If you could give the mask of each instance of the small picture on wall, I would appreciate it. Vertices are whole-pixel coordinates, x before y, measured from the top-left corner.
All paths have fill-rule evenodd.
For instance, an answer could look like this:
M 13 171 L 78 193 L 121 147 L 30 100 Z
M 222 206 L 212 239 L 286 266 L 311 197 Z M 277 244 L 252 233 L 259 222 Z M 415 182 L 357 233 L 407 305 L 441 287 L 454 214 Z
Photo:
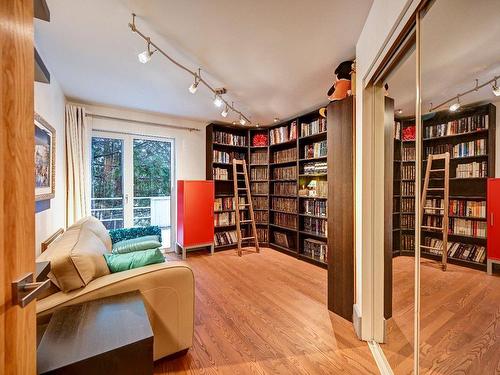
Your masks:
M 35 195 L 36 201 L 50 199 L 54 198 L 55 194 L 55 129 L 51 126 L 39 115 L 35 113 L 34 119 L 35 129 Z

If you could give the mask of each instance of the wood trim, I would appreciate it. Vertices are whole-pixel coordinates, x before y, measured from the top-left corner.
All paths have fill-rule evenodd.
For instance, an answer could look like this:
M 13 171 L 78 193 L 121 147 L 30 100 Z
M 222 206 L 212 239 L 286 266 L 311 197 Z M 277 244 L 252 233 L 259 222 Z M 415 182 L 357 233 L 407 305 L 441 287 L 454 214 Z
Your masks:
M 63 228 L 59 228 L 58 230 L 45 240 L 41 243 L 41 252 L 44 252 L 53 241 L 55 241 L 58 237 L 64 233 L 64 229 Z
M 46 0 L 35 0 L 33 1 L 34 5 L 34 17 L 38 19 L 50 22 L 50 11 L 48 6 Z
M 333 102 L 328 106 L 327 113 L 328 133 L 327 137 L 328 147 L 328 155 L 327 159 L 329 175 L 328 182 L 328 247 L 329 251 L 328 264 L 328 309 L 348 320 L 352 321 L 354 298 L 354 206 L 345 203 L 354 201 L 354 161 L 353 138 L 354 134 L 353 97 L 351 96 L 341 101 Z
M 35 69 L 35 81 L 38 82 L 50 84 L 50 73 L 44 63 L 36 48 L 34 49 Z
M 35 304 L 31 303 L 24 308 L 13 304 L 12 282 L 35 270 L 34 214 L 35 210 L 34 189 L 34 95 L 33 91 L 34 73 L 33 0 L 0 1 L 0 12 L 2 19 L 0 31 L 0 199 L 0 272 L 2 276 L 0 286 L 0 374 L 34 374 L 36 370 L 36 339 Z

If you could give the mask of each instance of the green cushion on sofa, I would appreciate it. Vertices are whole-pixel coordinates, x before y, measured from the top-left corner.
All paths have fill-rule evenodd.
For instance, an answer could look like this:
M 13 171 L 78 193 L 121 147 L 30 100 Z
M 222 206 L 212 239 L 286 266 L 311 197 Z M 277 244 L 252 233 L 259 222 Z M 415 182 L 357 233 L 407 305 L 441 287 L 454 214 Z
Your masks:
M 162 245 L 159 241 L 159 237 L 156 235 L 152 235 L 148 236 L 144 236 L 132 239 L 126 240 L 121 241 L 113 244 L 112 251 L 113 254 L 123 254 L 131 252 L 139 251 L 143 250 L 154 249 L 161 247 Z
M 145 250 L 132 252 L 123 254 L 104 254 L 105 259 L 111 273 L 114 273 L 136 268 L 152 264 L 161 263 L 165 262 L 165 258 L 160 249 L 151 249 Z

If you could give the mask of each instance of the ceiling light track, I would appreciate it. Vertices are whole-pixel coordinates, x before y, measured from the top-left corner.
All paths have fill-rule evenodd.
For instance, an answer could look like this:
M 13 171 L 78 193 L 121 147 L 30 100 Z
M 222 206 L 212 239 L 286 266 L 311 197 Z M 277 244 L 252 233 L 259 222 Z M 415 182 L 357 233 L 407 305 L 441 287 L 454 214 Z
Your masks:
M 498 91 L 497 80 L 500 79 L 500 76 L 496 76 L 488 81 L 487 81 L 480 85 L 477 79 L 475 81 L 475 86 L 471 89 L 457 95 L 443 102 L 438 105 L 434 106 L 430 105 L 429 112 L 432 112 L 449 103 L 454 102 L 450 106 L 450 111 L 455 111 L 459 109 L 461 105 L 460 102 L 460 98 L 473 92 L 475 92 L 482 88 L 492 84 L 493 93 L 497 96 L 496 92 Z
M 132 22 L 128 24 L 132 31 L 136 33 L 146 41 L 148 49 L 140 55 L 148 55 L 149 59 L 154 52 L 158 52 L 179 68 L 190 74 L 194 79 L 194 83 L 190 86 L 189 91 L 194 94 L 196 91 L 200 83 L 207 87 L 214 95 L 214 102 L 219 108 L 225 103 L 225 109 L 229 109 L 239 116 L 241 125 L 247 124 L 252 124 L 248 117 L 243 114 L 242 112 L 235 108 L 233 102 L 231 104 L 222 97 L 222 95 L 227 93 L 225 88 L 214 88 L 201 77 L 200 70 L 197 72 L 191 70 L 171 57 L 151 40 L 148 36 L 144 35 L 141 31 L 137 29 L 135 22 L 136 14 L 132 12 Z M 151 52 L 151 48 L 152 46 L 155 50 Z

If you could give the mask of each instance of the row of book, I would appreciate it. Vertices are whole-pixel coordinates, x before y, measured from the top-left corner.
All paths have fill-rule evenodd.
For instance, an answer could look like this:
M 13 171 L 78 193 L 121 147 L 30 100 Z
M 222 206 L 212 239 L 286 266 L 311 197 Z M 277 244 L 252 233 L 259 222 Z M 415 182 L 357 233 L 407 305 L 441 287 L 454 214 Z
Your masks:
M 250 171 L 250 179 L 255 181 L 256 180 L 268 180 L 268 168 L 266 167 L 252 167 Z
M 246 136 L 233 134 L 220 131 L 214 131 L 213 134 L 213 142 L 215 143 L 228 145 L 247 146 L 247 143 Z
M 269 216 L 268 211 L 255 211 L 254 214 L 255 223 L 266 224 L 269 222 Z
M 253 206 L 254 210 L 267 210 L 269 207 L 269 201 L 267 197 L 263 197 L 255 196 L 253 197 L 252 198 Z
M 297 200 L 295 199 L 286 198 L 278 197 L 273 197 L 272 200 L 272 209 L 274 210 L 288 212 L 293 213 L 297 213 Z
M 479 263 L 484 263 L 486 256 L 486 247 L 474 244 L 467 244 L 456 242 L 448 242 L 447 247 L 447 253 L 448 257 L 465 260 L 471 261 Z M 442 255 L 443 245 L 443 240 L 427 237 L 423 238 L 423 245 L 431 247 L 438 249 L 426 249 L 425 251 L 432 253 L 436 255 Z
M 275 163 L 279 163 L 292 162 L 297 160 L 297 153 L 295 148 L 289 148 L 287 149 L 275 151 L 273 153 L 273 162 Z
M 309 215 L 316 216 L 327 217 L 327 201 L 325 200 L 320 200 L 304 199 L 301 204 L 302 208 L 302 213 Z
M 415 227 L 415 217 L 412 213 L 411 215 L 401 215 L 400 218 L 400 225 L 401 229 L 414 229 Z
M 215 150 L 213 152 L 213 162 L 220 163 L 232 163 L 233 158 L 234 159 L 243 160 L 245 159 L 245 153 L 235 152 L 227 152 Z
M 322 174 L 327 173 L 327 162 L 310 162 L 304 164 L 303 169 L 304 174 Z
M 428 159 L 428 155 L 443 154 L 447 152 L 449 152 L 451 157 L 453 151 L 453 146 L 450 144 L 439 144 L 441 145 L 426 146 L 424 149 L 424 159 Z
M 274 188 L 273 193 L 276 195 L 295 196 L 297 193 L 297 184 L 294 182 L 276 182 L 278 183 L 274 183 Z
M 479 221 L 467 219 L 455 218 L 449 218 L 449 233 L 451 234 L 482 238 L 486 238 L 487 223 L 484 221 Z
M 486 201 L 478 201 L 460 200 L 450 199 L 449 204 L 449 216 L 459 216 L 481 218 L 486 218 Z
M 424 207 L 437 207 L 433 209 L 431 208 L 425 208 L 425 213 L 430 214 L 443 214 L 443 210 L 438 209 L 440 208 L 444 208 L 444 199 L 440 198 L 426 198 L 426 201 Z
M 303 240 L 303 253 L 304 255 L 316 260 L 327 263 L 328 259 L 328 247 L 326 242 L 320 241 L 315 239 L 307 238 Z
M 237 234 L 235 230 L 231 231 L 217 232 L 214 233 L 214 240 L 215 246 L 220 246 L 229 245 L 237 243 Z
M 229 178 L 229 170 L 226 168 L 221 168 L 215 167 L 217 168 L 213 168 L 213 179 L 218 180 L 228 180 Z
M 223 226 L 234 225 L 235 223 L 235 212 L 223 212 L 219 213 L 214 213 L 214 226 L 217 227 Z
M 439 228 L 439 230 L 441 230 L 443 223 L 443 217 L 434 215 L 425 214 L 423 217 L 422 222 L 422 226 L 426 226 L 435 228 Z
M 278 212 L 273 212 L 273 223 L 280 226 L 292 229 L 297 229 L 297 216 L 293 214 L 284 213 Z
M 488 115 L 474 115 L 451 121 L 443 124 L 439 124 L 430 126 L 425 126 L 423 130 L 424 138 L 434 138 L 451 135 L 454 135 L 472 132 L 479 130 L 488 128 Z
M 270 140 L 270 144 L 272 145 L 286 142 L 297 139 L 297 122 L 293 121 L 290 125 L 279 127 L 280 128 L 271 129 L 269 134 Z
M 298 191 L 299 196 L 314 197 L 319 197 L 326 198 L 328 195 L 328 182 L 323 180 L 312 179 L 307 185 L 302 185 L 301 189 Z
M 303 230 L 307 232 L 322 236 L 327 236 L 327 230 L 328 224 L 326 219 L 313 218 L 309 217 L 304 217 L 303 222 Z
M 414 165 L 403 165 L 401 168 L 401 179 L 415 179 L 415 173 L 416 169 Z
M 268 194 L 269 191 L 268 184 L 267 182 L 252 182 L 251 185 L 251 193 L 254 194 Z
M 328 141 L 324 140 L 323 141 L 311 143 L 303 146 L 304 154 L 304 158 L 307 159 L 323 157 L 327 157 L 327 142 Z
M 474 162 L 463 164 L 458 164 L 456 168 L 456 178 L 480 178 L 487 177 L 488 173 L 487 162 L 483 161 L 484 162 Z
M 269 161 L 268 156 L 268 154 L 267 150 L 252 150 L 250 154 L 250 164 L 255 165 L 267 165 Z
M 401 198 L 401 202 L 400 209 L 401 212 L 414 212 L 415 210 L 415 200 L 411 198 Z
M 406 235 L 402 235 L 400 241 L 401 250 L 412 251 L 414 250 L 415 246 L 415 239 L 414 235 L 410 235 L 404 234 Z
M 452 157 L 455 157 L 480 156 L 487 154 L 487 144 L 486 139 L 479 139 L 474 141 L 466 142 L 461 143 L 454 146 L 453 147 Z
M 269 241 L 269 233 L 267 229 L 265 228 L 257 228 L 257 237 L 259 242 L 262 243 L 268 243 Z
M 401 123 L 399 121 L 395 121 L 394 124 L 394 128 L 393 126 L 394 132 L 394 139 L 399 140 L 401 139 Z
M 401 184 L 401 195 L 415 196 L 415 183 L 410 181 L 402 181 Z
M 415 147 L 403 147 L 402 150 L 402 160 L 405 161 L 414 161 L 416 158 L 416 151 Z
M 289 166 L 287 167 L 282 167 L 274 168 L 273 173 L 273 179 L 276 180 L 285 180 L 296 179 L 297 177 L 297 167 L 295 166 Z
M 323 132 L 327 130 L 327 122 L 325 118 L 321 117 L 309 123 L 301 123 L 301 137 L 309 136 L 312 135 Z
M 220 197 L 214 199 L 214 211 L 231 210 L 235 210 L 236 208 L 234 202 L 234 198 L 232 197 Z M 240 205 L 245 203 L 245 198 L 243 197 L 239 197 L 239 201 Z

